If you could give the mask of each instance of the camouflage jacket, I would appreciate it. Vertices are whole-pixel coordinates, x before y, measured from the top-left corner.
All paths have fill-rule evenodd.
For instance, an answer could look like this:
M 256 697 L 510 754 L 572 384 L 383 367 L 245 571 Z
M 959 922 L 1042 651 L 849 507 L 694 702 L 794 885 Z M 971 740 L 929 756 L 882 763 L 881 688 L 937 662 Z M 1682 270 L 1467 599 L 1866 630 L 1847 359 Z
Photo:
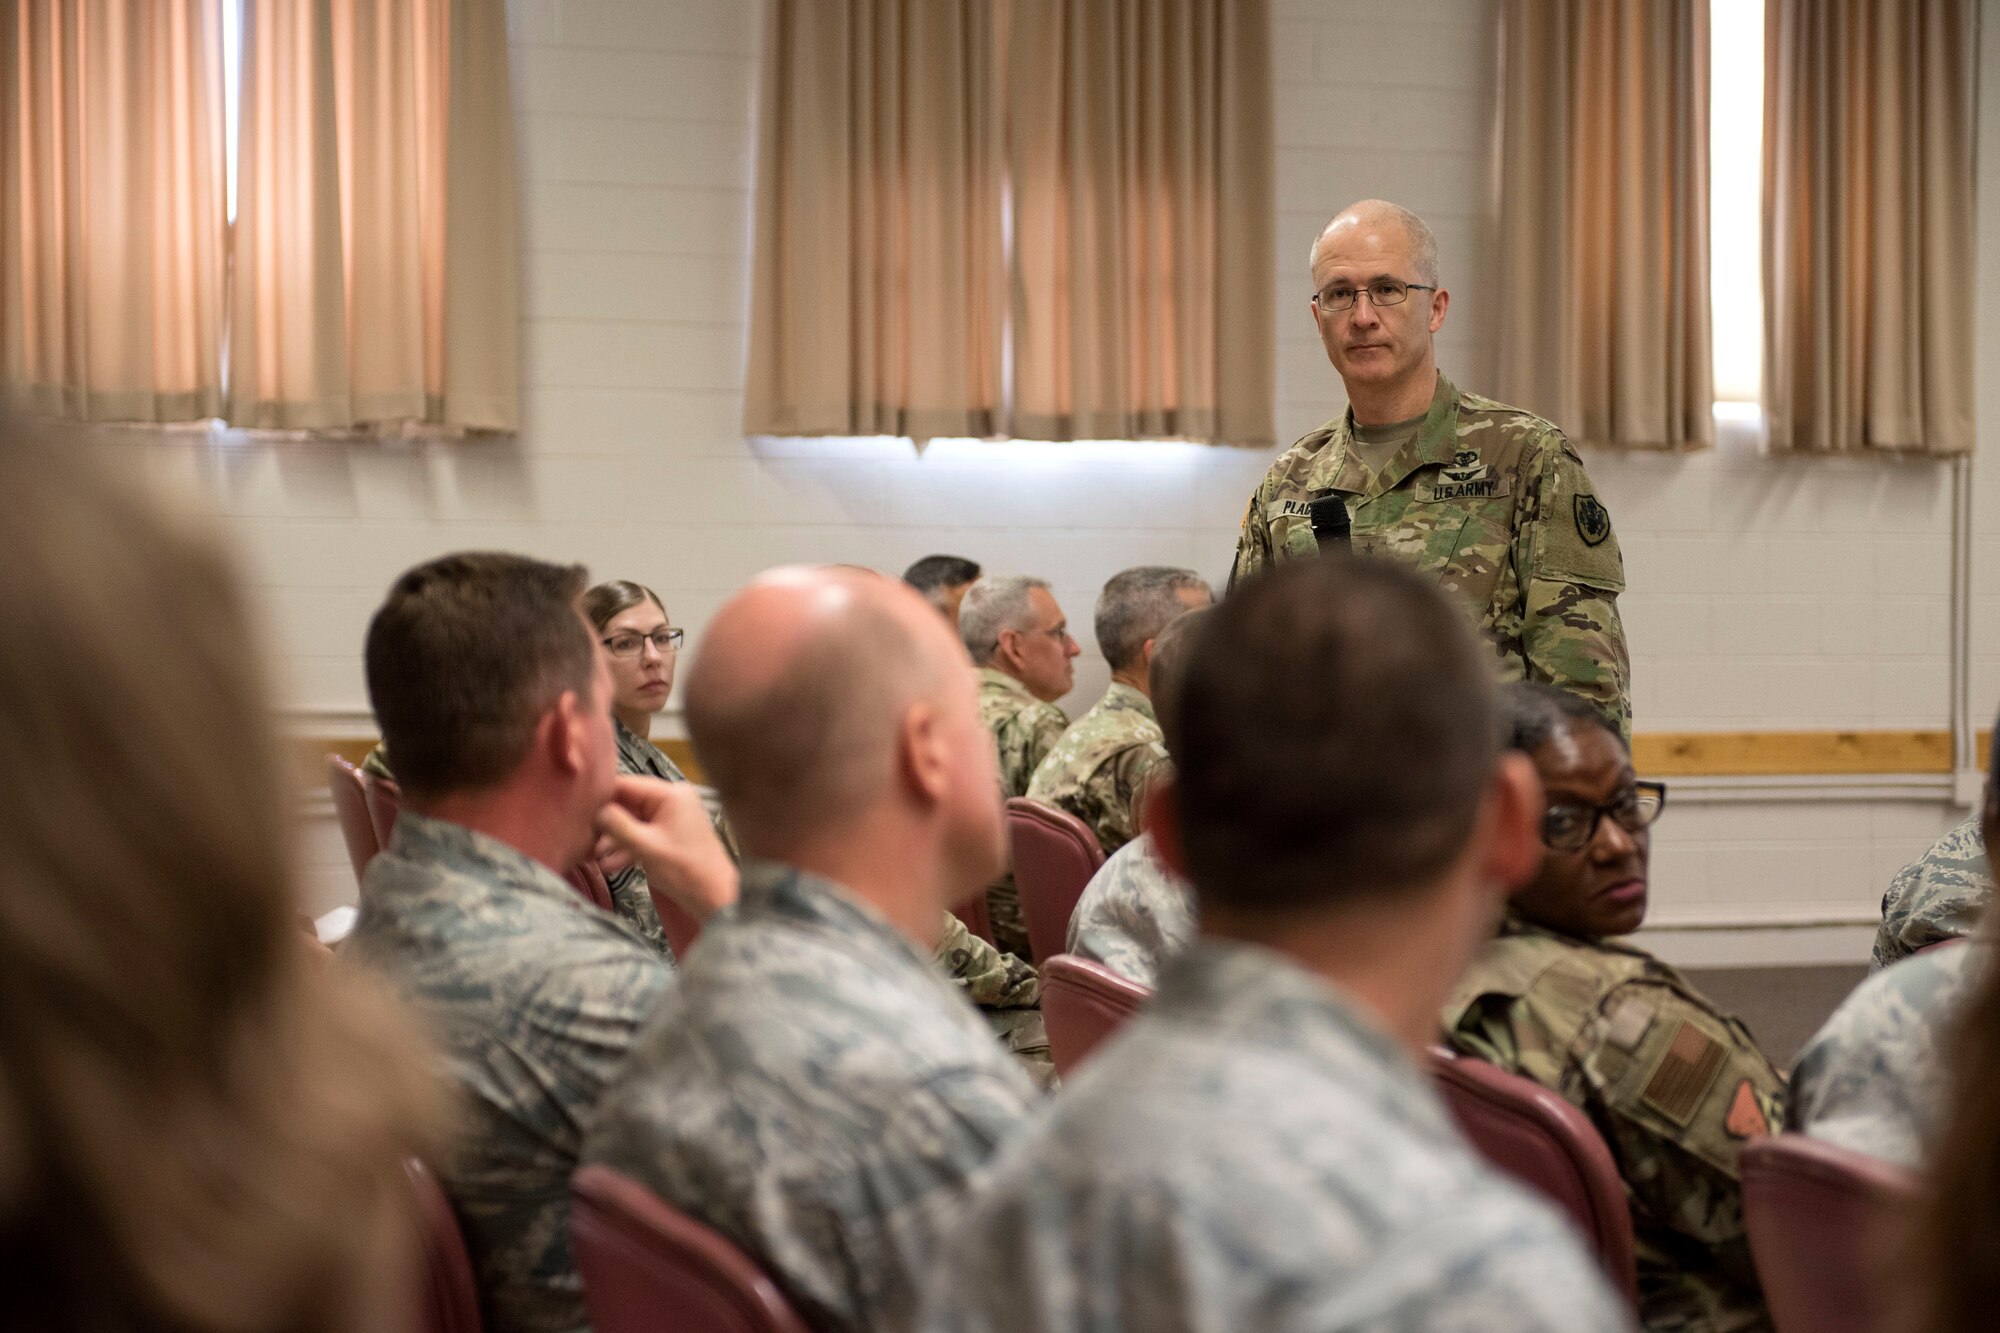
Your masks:
M 948 913 L 934 954 L 939 965 L 980 1011 L 992 1032 L 1038 1085 L 1051 1090 L 1057 1081 L 1040 1004 L 1039 975 L 1033 966 L 1013 953 L 1005 952 L 971 932 L 956 915 Z
M 1137 834 L 1139 813 L 1134 806 L 1145 784 L 1169 759 L 1150 699 L 1132 686 L 1114 680 L 1098 703 L 1071 726 L 1036 770 L 1027 790 L 1027 798 L 1065 810 L 1092 827 L 1107 857 Z
M 1904 959 L 1870 977 L 1842 1003 L 1802 1052 L 1793 1072 L 1788 1109 L 1791 1127 L 1867 1155 L 1915 1169 L 1923 1165 L 1942 1134 L 1952 1099 L 1949 1072 L 1951 1027 L 1990 968 L 1991 944 L 1983 939 Z
M 981 719 L 995 740 L 1004 797 L 1025 797 L 1033 773 L 1060 738 L 1070 721 L 1056 705 L 1037 700 L 1019 680 L 991 668 L 978 668 L 978 706 Z
M 881 914 L 839 886 L 781 865 L 749 862 L 738 904 L 712 917 L 590 1128 L 584 1153 L 649 1185 L 664 1199 L 721 1231 L 762 1263 L 818 1329 L 892 1332 L 909 1327 L 917 1279 L 932 1266 L 936 1243 L 988 1169 L 990 1156 L 1039 1099 L 1026 1077 L 995 1045 L 967 1002 Z
M 1442 1016 L 1448 1041 L 1455 1049 L 1541 1083 L 1590 1115 L 1618 1164 L 1633 1208 L 1642 1322 L 1647 1329 L 1726 1333 L 1770 1327 L 1743 1226 L 1737 1158 L 1743 1140 L 1771 1132 L 1782 1122 L 1784 1082 L 1741 1022 L 1719 1012 L 1672 968 L 1639 949 L 1561 936 L 1510 915 L 1459 984 Z
M 496 839 L 404 809 L 389 846 L 370 863 L 363 879 L 359 920 L 340 952 L 341 964 L 367 966 L 385 976 L 424 1021 L 442 1056 L 444 1075 L 459 1095 L 462 1120 L 453 1152 L 438 1166 L 458 1211 L 494 1333 L 579 1333 L 589 1327 L 569 1240 L 569 1177 L 577 1164 L 585 1117 L 668 984 L 669 973 L 659 956 L 624 923 L 588 905 L 563 879 Z
M 1930 944 L 1973 935 L 1982 912 L 1994 896 L 1994 883 L 1987 863 L 1978 814 L 1942 835 L 1920 858 L 1897 873 L 1883 898 L 1881 922 L 1873 949 L 1871 970 L 1880 970 Z
M 1555 426 L 1529 413 L 1459 390 L 1440 373 L 1430 409 L 1416 435 L 1373 477 L 1353 449 L 1351 412 L 1301 439 L 1276 461 L 1246 507 L 1230 585 L 1273 563 L 1319 552 L 1309 513 L 1312 501 L 1339 492 L 1349 512 L 1353 552 L 1399 559 L 1436 576 L 1471 608 L 1498 654 L 1503 678 L 1543 680 L 1590 700 L 1630 732 L 1630 662 L 1615 599 L 1624 587 L 1622 556 L 1608 513 L 1597 497 L 1576 451 Z
M 1126 1329 L 1158 1333 L 1325 1333 L 1329 1330 L 1607 1331 L 1628 1329 L 1629 1315 L 1567 1226 L 1545 1205 L 1486 1165 L 1462 1140 L 1430 1083 L 1408 1054 L 1327 985 L 1286 958 L 1253 946 L 1204 940 L 1166 967 L 1156 1000 L 1090 1062 L 1002 1158 L 926 1287 L 922 1328 L 928 1333 L 1080 1333 Z
M 1155 986 L 1161 966 L 1193 944 L 1197 931 L 1196 907 L 1191 887 L 1177 877 L 1152 854 L 1150 835 L 1142 834 L 1114 853 L 1088 882 L 1073 913 L 1066 941 L 1067 952 L 1097 962 L 1140 985 Z
M 631 924 L 666 958 L 673 959 L 672 950 L 651 895 L 650 886 L 643 867 L 635 862 L 618 873 L 606 877 L 616 911 Z M 618 767 L 621 774 L 648 776 L 671 782 L 686 782 L 686 776 L 663 751 L 614 718 L 618 751 Z

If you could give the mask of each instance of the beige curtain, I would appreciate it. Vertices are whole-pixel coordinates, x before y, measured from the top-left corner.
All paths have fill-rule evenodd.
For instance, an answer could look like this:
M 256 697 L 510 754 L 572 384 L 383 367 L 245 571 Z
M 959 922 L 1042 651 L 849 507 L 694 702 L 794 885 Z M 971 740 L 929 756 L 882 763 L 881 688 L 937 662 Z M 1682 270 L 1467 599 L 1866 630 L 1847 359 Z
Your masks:
M 772 0 L 764 48 L 750 353 L 744 424 L 746 433 L 798 435 L 990 436 L 1000 429 L 1004 262 L 1001 226 L 1002 145 L 993 0 Z
M 1503 19 L 1500 282 L 1497 304 L 1500 396 L 1551 419 L 1578 442 L 1671 449 L 1705 446 L 1713 437 L 1708 244 L 1708 0 L 1508 0 Z
M 1766 35 L 1764 247 L 1766 298 L 1765 402 L 1773 448 L 1812 452 L 1891 448 L 1945 454 L 1968 451 L 1973 442 L 1973 173 L 1970 0 L 1768 0 Z
M 95 420 L 178 421 L 214 416 L 220 409 L 225 219 L 220 11 L 215 0 L 0 0 L 0 401 L 31 411 Z
M 508 431 L 517 426 L 518 251 L 503 0 L 246 0 L 243 12 L 243 82 L 229 364 L 229 420 L 245 427 L 338 429 L 406 421 Z
M 1013 435 L 1037 439 L 1178 437 L 1243 445 L 1268 444 L 1274 432 L 1274 166 L 1269 10 L 1266 0 L 1015 0 L 1010 37 L 1010 161 L 1015 249 L 1012 313 Z

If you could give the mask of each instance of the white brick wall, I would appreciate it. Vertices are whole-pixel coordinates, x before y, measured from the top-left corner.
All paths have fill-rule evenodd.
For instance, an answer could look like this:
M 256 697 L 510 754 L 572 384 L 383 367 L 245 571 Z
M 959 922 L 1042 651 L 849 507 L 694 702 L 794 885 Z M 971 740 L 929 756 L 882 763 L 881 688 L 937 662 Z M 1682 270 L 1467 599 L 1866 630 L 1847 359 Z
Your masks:
M 921 458 L 904 442 L 745 442 L 739 432 L 746 332 L 754 69 L 760 6 L 748 0 L 512 0 L 525 240 L 525 427 L 517 445 L 142 444 L 155 467 L 205 488 L 228 517 L 271 608 L 286 703 L 299 710 L 363 711 L 358 651 L 365 620 L 390 577 L 413 562 L 455 547 L 501 545 L 652 583 L 695 634 L 726 592 L 762 567 L 785 560 L 846 560 L 892 571 L 935 549 L 1050 577 L 1074 624 L 1085 628 L 1096 587 L 1117 568 L 1144 561 L 1183 563 L 1222 579 L 1244 501 L 1271 455 L 1181 446 L 936 444 Z M 1632 588 L 1624 602 L 1636 660 L 1638 721 L 1643 730 L 1940 727 L 1947 721 L 1948 470 L 1938 464 L 1764 460 L 1738 449 L 1685 458 L 1590 456 L 1588 463 L 1621 529 Z M 1490 130 L 1498 42 L 1494 0 L 1278 0 L 1278 431 L 1289 440 L 1342 408 L 1306 309 L 1305 253 L 1326 215 L 1355 197 L 1386 195 L 1422 211 L 1436 229 L 1454 299 L 1440 360 L 1461 384 L 1489 385 L 1494 362 Z M 1716 805 L 1677 802 L 1657 833 L 1657 919 L 1664 924 L 1859 918 L 1870 912 L 1889 873 L 1957 816 L 1942 805 L 1884 803 Z M 1676 957 L 1723 959 L 1735 948 L 1805 957 L 1852 955 L 1866 931 L 1801 935 L 1662 934 Z M 322 822 L 307 840 L 315 901 L 328 906 L 353 892 L 336 835 Z M 2000 589 L 1979 598 L 1977 709 L 2000 700 Z M 1095 655 L 1084 661 L 1071 711 L 1087 705 L 1105 678 Z M 2000 537 L 1999 505 L 1980 506 L 1982 558 Z

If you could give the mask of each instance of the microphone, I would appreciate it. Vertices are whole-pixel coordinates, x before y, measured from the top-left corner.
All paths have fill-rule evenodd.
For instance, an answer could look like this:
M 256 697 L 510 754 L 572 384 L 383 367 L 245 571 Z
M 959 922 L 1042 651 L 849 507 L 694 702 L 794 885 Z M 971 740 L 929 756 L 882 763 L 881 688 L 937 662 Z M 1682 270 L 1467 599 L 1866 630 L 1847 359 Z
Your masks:
M 1309 508 L 1311 527 L 1321 552 L 1349 549 L 1351 536 L 1351 523 L 1344 499 L 1337 493 L 1331 493 L 1311 501 Z

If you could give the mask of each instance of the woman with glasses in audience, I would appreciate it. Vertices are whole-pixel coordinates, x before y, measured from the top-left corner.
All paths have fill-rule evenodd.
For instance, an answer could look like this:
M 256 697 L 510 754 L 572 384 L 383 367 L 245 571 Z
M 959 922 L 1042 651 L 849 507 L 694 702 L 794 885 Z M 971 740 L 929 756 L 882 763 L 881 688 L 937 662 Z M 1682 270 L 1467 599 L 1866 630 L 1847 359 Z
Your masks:
M 1515 892 L 1497 936 L 1474 962 L 1446 1008 L 1443 1026 L 1454 1049 L 1545 1085 L 1590 1115 L 1619 1165 L 1633 1210 L 1642 1324 L 1649 1330 L 1727 1333 L 1771 1327 L 1745 1237 L 1737 1159 L 1741 1143 L 1781 1127 L 1784 1081 L 1740 1021 L 1720 1012 L 1675 970 L 1646 952 L 1613 941 L 1638 929 L 1647 914 L 1649 829 L 1665 805 L 1665 785 L 1638 780 L 1620 733 L 1591 704 L 1542 683 L 1507 686 L 1513 746 L 1533 758 L 1545 789 L 1544 860 L 1537 876 Z
M 581 606 L 606 651 L 613 685 L 613 715 L 616 727 L 620 772 L 682 783 L 688 779 L 675 762 L 650 740 L 651 725 L 670 697 L 685 631 L 671 626 L 662 601 L 650 589 L 633 581 L 615 580 L 595 585 L 584 594 Z M 616 910 L 669 959 L 672 951 L 642 868 L 622 857 L 603 863 Z M 716 829 L 733 853 L 733 845 L 719 819 Z
M 208 531 L 79 463 L 74 444 L 33 441 L 0 421 L 0 626 L 0 1146 L 0 1329 L 174 1330 L 178 1333 L 409 1333 L 417 1327 L 419 1251 L 403 1157 L 423 1147 L 440 1099 L 404 1017 L 368 980 L 313 957 L 297 926 L 292 837 L 296 813 L 240 583 Z

